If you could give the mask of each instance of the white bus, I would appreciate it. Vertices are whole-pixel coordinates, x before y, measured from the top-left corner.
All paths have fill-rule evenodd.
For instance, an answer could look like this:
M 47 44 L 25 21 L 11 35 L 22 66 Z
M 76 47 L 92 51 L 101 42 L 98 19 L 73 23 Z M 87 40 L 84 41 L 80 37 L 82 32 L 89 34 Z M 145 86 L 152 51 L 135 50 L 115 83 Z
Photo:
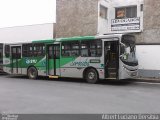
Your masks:
M 28 75 L 28 78 L 35 79 L 39 76 L 48 76 L 51 78 L 67 77 L 74 78 L 84 78 L 87 82 L 92 83 L 97 83 L 101 78 L 102 80 L 109 79 L 124 79 L 136 77 L 138 73 L 138 61 L 135 54 L 135 38 L 133 35 L 125 34 L 107 34 L 109 35 L 87 36 L 75 37 L 65 38 L 61 38 L 46 40 L 41 40 L 33 41 L 25 43 L 10 44 L 5 46 L 4 67 L 4 71 L 10 74 L 24 75 Z

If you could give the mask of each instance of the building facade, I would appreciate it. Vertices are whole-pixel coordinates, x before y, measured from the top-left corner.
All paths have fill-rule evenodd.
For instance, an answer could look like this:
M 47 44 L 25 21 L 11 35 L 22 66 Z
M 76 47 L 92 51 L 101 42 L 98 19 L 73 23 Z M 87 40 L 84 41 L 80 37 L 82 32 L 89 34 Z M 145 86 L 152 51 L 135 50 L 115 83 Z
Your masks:
M 140 42 L 145 43 L 155 43 L 153 44 L 157 43 L 160 44 L 160 0 L 144 0 L 144 18 L 143 16 L 144 23 L 143 25 L 144 29 L 142 33 L 142 38 Z
M 56 19 L 57 29 L 57 37 L 81 36 L 86 35 L 93 35 L 111 33 L 127 33 L 131 32 L 136 34 L 137 38 L 137 43 L 159 43 L 160 31 L 160 1 L 158 0 L 104 0 L 57 0 L 57 15 Z
M 126 0 L 128 1 L 120 0 L 70 0 L 57 0 L 57 17 L 56 21 L 57 27 L 57 37 L 81 36 L 86 35 L 95 35 L 100 34 L 115 33 L 119 33 L 130 32 L 139 33 L 143 31 L 143 0 Z
M 160 51 L 160 0 L 57 0 L 57 6 L 56 29 L 57 27 L 56 33 L 56 37 L 64 37 L 93 35 L 113 33 L 131 33 L 136 36 L 137 50 L 137 55 L 139 62 L 139 77 L 145 77 L 160 78 L 160 63 L 159 61 L 160 57 L 158 51 Z
M 56 37 L 65 37 L 76 36 L 93 35 L 97 34 L 98 19 L 98 14 L 96 14 L 98 10 L 98 0 L 57 0 L 56 10 L 57 14 L 56 21 Z

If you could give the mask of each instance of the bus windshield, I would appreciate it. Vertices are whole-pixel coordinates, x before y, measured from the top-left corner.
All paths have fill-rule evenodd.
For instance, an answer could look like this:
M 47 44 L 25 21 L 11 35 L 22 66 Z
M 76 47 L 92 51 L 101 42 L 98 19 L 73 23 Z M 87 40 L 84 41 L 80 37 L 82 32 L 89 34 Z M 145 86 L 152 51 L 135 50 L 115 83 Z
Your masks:
M 120 45 L 121 47 L 120 53 L 121 52 L 120 58 L 124 64 L 125 63 L 126 65 L 133 66 L 137 66 L 138 64 L 138 60 L 136 59 L 135 50 L 135 37 L 131 35 L 123 35 L 122 38 Z

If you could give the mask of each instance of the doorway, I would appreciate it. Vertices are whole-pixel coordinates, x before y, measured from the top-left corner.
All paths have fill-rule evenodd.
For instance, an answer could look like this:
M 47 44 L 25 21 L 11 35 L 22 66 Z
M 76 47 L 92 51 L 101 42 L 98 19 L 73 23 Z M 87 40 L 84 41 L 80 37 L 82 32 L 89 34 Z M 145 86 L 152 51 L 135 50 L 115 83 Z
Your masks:
M 48 47 L 48 52 L 47 63 L 48 75 L 55 76 L 61 75 L 60 74 L 60 44 L 51 44 L 53 45 L 48 45 L 47 49 Z
M 105 68 L 105 78 L 110 79 L 118 79 L 118 75 L 119 71 L 118 72 L 119 68 L 119 46 L 118 41 L 106 41 L 104 44 L 104 49 L 105 47 L 104 51 L 105 55 L 104 53 Z
M 21 74 L 21 60 L 20 62 L 21 58 L 21 46 L 14 46 L 12 47 L 11 48 L 11 70 L 12 74 Z

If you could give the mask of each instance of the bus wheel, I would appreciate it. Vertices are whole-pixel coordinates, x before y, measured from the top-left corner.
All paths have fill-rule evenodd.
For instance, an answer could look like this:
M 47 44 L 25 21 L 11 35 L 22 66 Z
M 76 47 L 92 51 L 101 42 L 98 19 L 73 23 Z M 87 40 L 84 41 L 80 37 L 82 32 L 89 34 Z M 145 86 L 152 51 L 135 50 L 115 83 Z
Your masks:
M 93 84 L 97 83 L 99 79 L 98 76 L 97 71 L 95 69 L 91 68 L 92 69 L 88 69 L 86 73 L 85 78 L 88 83 L 92 83 Z
M 28 70 L 28 75 L 29 79 L 36 79 L 38 75 L 38 73 L 35 67 L 30 67 Z

